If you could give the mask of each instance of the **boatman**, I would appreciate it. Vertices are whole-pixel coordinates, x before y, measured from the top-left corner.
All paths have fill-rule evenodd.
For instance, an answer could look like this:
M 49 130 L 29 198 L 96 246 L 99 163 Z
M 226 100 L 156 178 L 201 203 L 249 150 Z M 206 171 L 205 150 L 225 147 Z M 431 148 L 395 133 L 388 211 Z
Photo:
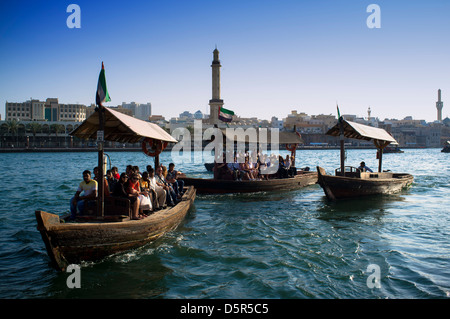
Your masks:
M 362 162 L 361 162 L 359 167 L 357 168 L 362 172 L 367 172 L 365 171 L 372 172 L 373 172 L 370 168 L 366 166 L 364 161 Z
M 82 213 L 87 201 L 96 199 L 98 186 L 97 181 L 91 178 L 91 173 L 88 169 L 83 172 L 83 181 L 79 185 L 74 197 L 73 196 L 70 202 L 70 208 L 71 214 L 70 218 L 71 220 L 75 219 L 77 212 Z M 84 193 L 81 195 L 82 191 Z

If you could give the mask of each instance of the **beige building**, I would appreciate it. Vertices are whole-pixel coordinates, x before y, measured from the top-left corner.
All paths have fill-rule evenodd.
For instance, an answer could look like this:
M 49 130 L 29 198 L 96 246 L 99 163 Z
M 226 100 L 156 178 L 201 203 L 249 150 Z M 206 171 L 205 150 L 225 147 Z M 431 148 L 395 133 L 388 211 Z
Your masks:
M 65 121 L 80 122 L 86 120 L 86 106 L 81 104 L 60 104 L 57 98 L 47 98 L 45 102 L 34 99 L 31 99 L 25 102 L 6 102 L 5 107 L 6 121 L 14 119 L 20 121 Z
M 6 121 L 16 119 L 14 120 L 23 121 L 31 121 L 32 119 L 32 102 L 30 99 L 29 101 L 23 102 L 6 102 L 5 105 L 5 119 Z
M 77 104 L 60 104 L 59 107 L 59 120 L 62 121 L 70 121 L 81 122 L 85 120 L 86 118 L 86 107 L 85 105 Z

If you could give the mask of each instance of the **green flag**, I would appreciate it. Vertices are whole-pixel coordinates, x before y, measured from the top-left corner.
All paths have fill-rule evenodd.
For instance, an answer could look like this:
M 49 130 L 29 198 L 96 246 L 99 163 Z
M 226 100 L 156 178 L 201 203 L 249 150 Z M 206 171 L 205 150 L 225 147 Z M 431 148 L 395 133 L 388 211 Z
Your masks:
M 106 102 L 111 101 L 109 94 L 107 90 L 105 73 L 103 61 L 102 63 L 102 68 L 99 75 L 98 84 L 96 95 L 96 104 L 100 106 L 101 106 L 103 102 Z

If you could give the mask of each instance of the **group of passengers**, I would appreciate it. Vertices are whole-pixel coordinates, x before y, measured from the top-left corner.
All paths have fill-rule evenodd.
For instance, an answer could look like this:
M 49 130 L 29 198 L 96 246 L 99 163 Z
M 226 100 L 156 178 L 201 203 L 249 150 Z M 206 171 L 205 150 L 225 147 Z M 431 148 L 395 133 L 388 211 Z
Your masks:
M 107 171 L 103 181 L 104 197 L 110 196 L 129 199 L 131 206 L 131 218 L 136 220 L 145 218 L 152 212 L 165 208 L 174 206 L 180 201 L 184 193 L 184 181 L 178 178 L 184 174 L 174 169 L 176 164 L 170 163 L 168 167 L 160 165 L 155 169 L 150 165 L 147 166 L 145 171 L 141 172 L 138 166 L 127 165 L 125 172 L 119 174 L 117 167 L 113 167 Z M 79 185 L 74 197 L 70 200 L 70 219 L 75 219 L 77 214 L 82 214 L 85 209 L 86 205 L 95 205 L 97 195 L 99 179 L 98 169 L 96 166 L 93 171 L 94 175 L 92 179 L 90 170 L 83 171 L 83 180 Z
M 248 180 L 252 181 L 273 178 L 286 178 L 295 176 L 298 173 L 295 165 L 295 159 L 293 155 L 288 155 L 284 158 L 280 155 L 270 154 L 272 155 L 262 154 L 258 153 L 256 156 L 250 155 L 247 152 L 244 154 L 239 153 L 234 156 L 234 161 L 230 163 L 227 163 L 225 154 L 224 154 L 222 163 L 216 161 L 213 170 L 215 179 L 230 180 Z

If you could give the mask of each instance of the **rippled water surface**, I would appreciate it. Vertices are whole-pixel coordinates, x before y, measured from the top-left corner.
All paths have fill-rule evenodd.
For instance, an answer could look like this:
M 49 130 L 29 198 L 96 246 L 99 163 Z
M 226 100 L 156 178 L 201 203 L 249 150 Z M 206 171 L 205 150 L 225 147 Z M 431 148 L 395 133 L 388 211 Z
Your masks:
M 194 207 L 180 227 L 157 241 L 135 250 L 109 257 L 101 262 L 81 265 L 82 289 L 69 289 L 66 284 L 68 274 L 57 272 L 50 267 L 44 244 L 36 227 L 34 211 L 39 209 L 54 213 L 65 213 L 85 169 L 93 169 L 97 162 L 97 153 L 72 153 L 0 154 L 0 171 L 5 184 L 0 189 L 0 298 L 351 298 L 448 298 L 450 294 L 450 202 L 449 198 L 450 156 L 437 149 L 407 150 L 402 154 L 385 154 L 383 160 L 384 168 L 414 174 L 414 186 L 399 194 L 329 203 L 320 187 L 315 185 L 297 191 L 240 195 L 197 196 Z M 297 167 L 321 165 L 330 173 L 339 165 L 339 150 L 302 150 L 297 152 Z M 123 171 L 128 163 L 144 168 L 154 160 L 139 152 L 110 152 L 112 164 Z M 356 166 L 363 159 L 371 169 L 377 167 L 374 150 L 347 150 L 348 164 Z M 202 163 L 178 160 L 177 167 L 188 175 L 209 177 Z M 380 270 L 380 288 L 368 287 L 368 265 L 377 265 Z M 166 164 L 172 161 L 171 153 L 163 153 L 161 161 Z

